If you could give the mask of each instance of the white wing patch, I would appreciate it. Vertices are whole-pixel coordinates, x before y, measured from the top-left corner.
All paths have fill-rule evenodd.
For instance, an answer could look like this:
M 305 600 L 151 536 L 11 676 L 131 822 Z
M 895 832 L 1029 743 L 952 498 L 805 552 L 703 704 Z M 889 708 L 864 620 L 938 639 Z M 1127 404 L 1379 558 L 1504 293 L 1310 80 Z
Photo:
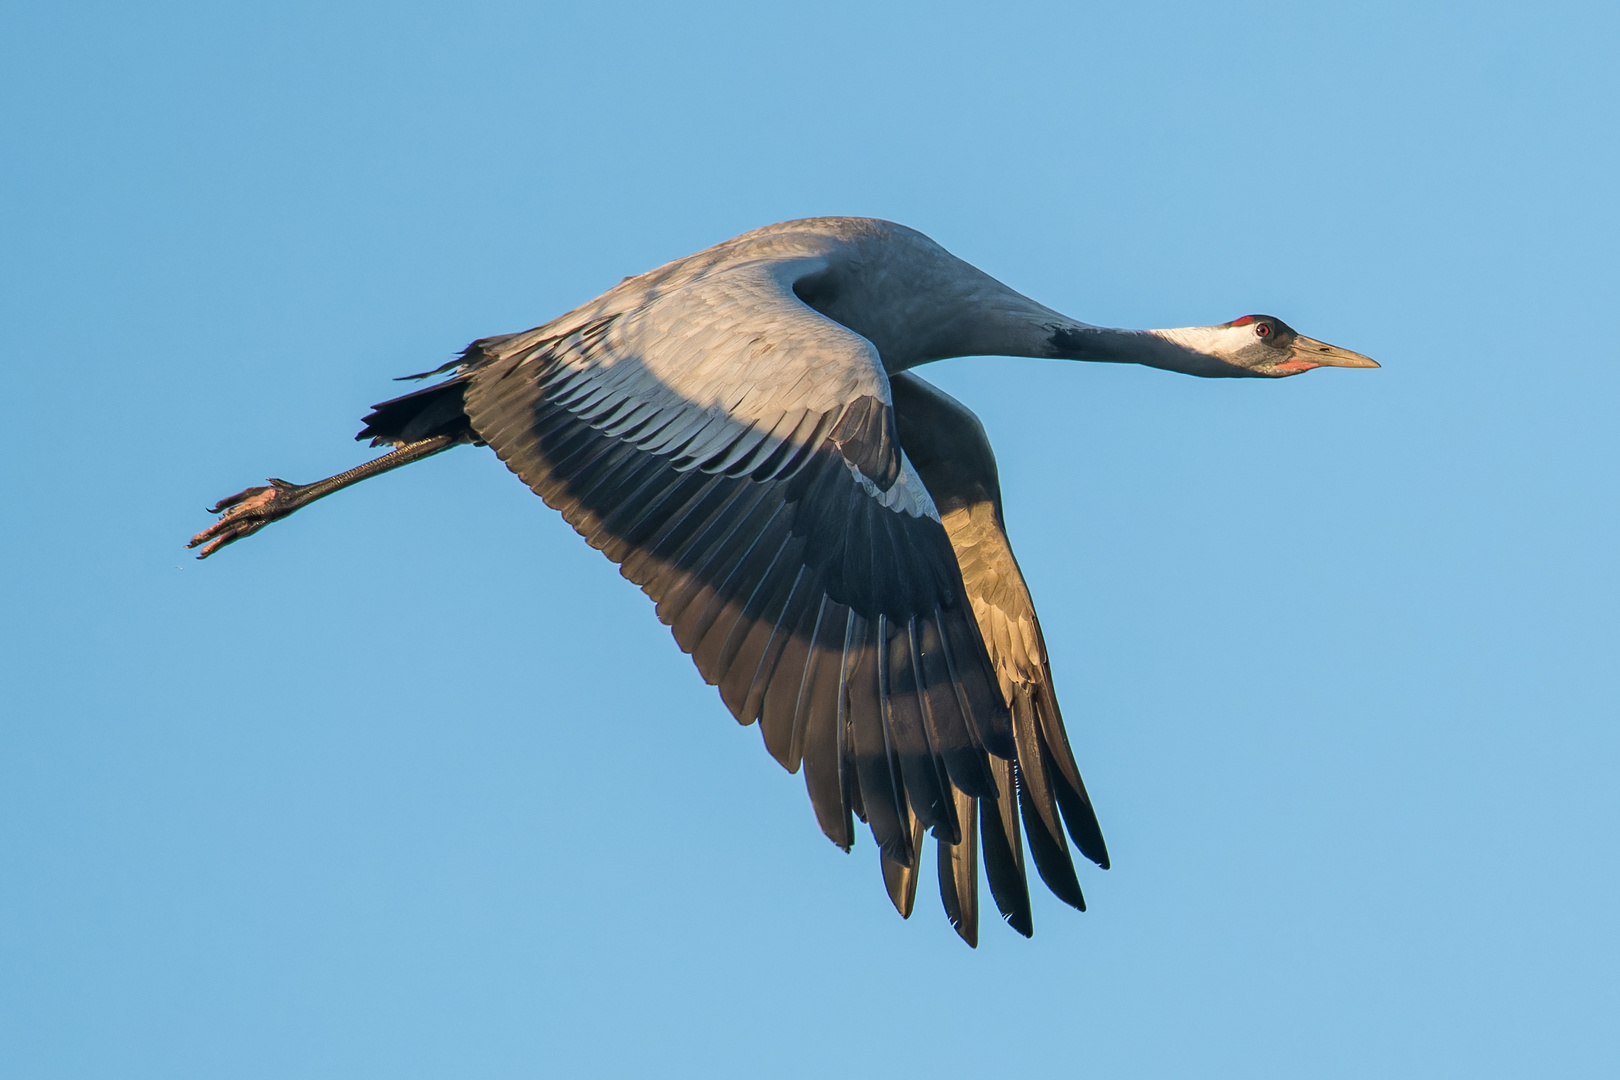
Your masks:
M 889 510 L 908 514 L 913 517 L 926 517 L 938 522 L 942 520 L 935 504 L 912 464 L 902 451 L 901 456 L 901 467 L 897 478 L 886 493 L 851 463 L 846 460 L 846 466 L 865 492 Z

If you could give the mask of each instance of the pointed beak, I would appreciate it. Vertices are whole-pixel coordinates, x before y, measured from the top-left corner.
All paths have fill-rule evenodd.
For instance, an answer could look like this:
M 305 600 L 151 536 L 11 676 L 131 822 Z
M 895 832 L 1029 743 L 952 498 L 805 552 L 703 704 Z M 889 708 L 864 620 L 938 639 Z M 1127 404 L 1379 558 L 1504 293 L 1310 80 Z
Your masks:
M 1377 368 L 1381 366 L 1369 357 L 1301 335 L 1291 345 L 1291 359 L 1278 366 L 1300 370 L 1323 366 L 1354 368 Z

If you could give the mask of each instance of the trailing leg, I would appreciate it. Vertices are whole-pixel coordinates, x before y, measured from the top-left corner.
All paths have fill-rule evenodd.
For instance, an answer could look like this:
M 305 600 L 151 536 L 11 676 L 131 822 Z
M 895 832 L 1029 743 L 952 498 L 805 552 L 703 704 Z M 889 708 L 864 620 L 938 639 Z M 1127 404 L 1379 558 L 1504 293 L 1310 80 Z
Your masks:
M 409 443 L 353 469 L 307 485 L 292 484 L 280 479 L 270 479 L 267 486 L 250 488 L 222 500 L 207 512 L 222 514 L 219 522 L 190 539 L 188 549 L 206 545 L 196 558 L 203 559 L 229 544 L 251 534 L 320 498 L 365 479 L 433 455 L 467 439 L 459 434 L 442 434 Z

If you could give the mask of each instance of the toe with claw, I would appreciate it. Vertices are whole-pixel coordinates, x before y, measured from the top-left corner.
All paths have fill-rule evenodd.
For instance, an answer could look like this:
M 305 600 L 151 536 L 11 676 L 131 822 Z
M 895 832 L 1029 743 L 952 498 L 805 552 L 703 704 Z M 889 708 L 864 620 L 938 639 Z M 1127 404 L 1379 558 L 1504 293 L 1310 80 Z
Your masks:
M 272 522 L 293 512 L 306 501 L 300 497 L 304 487 L 272 478 L 265 487 L 253 487 L 222 500 L 207 511 L 223 515 L 214 525 L 193 537 L 187 544 L 188 549 L 206 545 L 196 558 L 203 559 L 230 543 L 256 532 Z

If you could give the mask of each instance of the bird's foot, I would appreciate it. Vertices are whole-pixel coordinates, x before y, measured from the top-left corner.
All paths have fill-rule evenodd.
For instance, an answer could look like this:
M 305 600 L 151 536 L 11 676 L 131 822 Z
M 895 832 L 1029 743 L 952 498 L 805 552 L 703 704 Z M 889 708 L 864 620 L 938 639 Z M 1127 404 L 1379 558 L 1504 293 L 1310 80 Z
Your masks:
M 256 532 L 272 522 L 290 514 L 308 501 L 304 494 L 308 487 L 272 478 L 268 486 L 250 488 L 231 496 L 208 508 L 208 512 L 223 514 L 218 522 L 193 537 L 187 544 L 188 549 L 206 545 L 196 558 L 203 559 L 229 544 Z

